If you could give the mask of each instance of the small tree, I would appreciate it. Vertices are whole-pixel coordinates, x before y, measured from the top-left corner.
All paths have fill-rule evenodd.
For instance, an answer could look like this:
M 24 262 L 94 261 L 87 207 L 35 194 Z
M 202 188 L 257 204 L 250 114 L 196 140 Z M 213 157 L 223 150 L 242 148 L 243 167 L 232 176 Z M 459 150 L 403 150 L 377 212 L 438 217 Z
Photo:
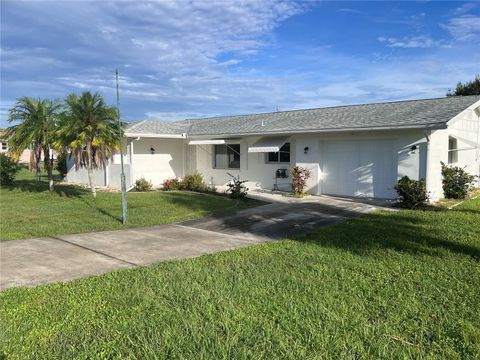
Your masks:
M 471 188 L 474 180 L 475 176 L 469 174 L 462 168 L 454 166 L 448 166 L 441 161 L 442 185 L 443 189 L 445 198 L 464 199 Z
M 227 188 L 226 192 L 229 193 L 231 198 L 234 199 L 245 199 L 247 195 L 249 189 L 245 186 L 245 183 L 249 180 L 240 180 L 240 175 L 235 176 L 229 173 L 226 173 L 232 178 L 227 184 Z
M 8 185 L 12 183 L 16 175 L 19 170 L 18 162 L 6 154 L 0 152 L 0 185 L 5 186 L 3 185 Z
M 57 160 L 55 168 L 59 173 L 62 178 L 64 178 L 66 175 L 68 170 L 67 167 L 67 153 L 64 151 L 62 151 L 57 154 Z
M 80 96 L 73 94 L 69 95 L 65 101 L 66 109 L 62 116 L 62 120 L 60 129 L 58 133 L 59 139 L 56 143 L 57 148 L 68 148 L 75 161 L 75 168 L 86 167 L 88 175 L 89 183 L 93 197 L 96 198 L 96 191 L 93 182 L 93 170 L 96 168 L 101 168 L 105 166 L 108 158 L 120 147 L 120 143 L 123 131 L 118 124 L 116 108 L 107 106 L 102 96 L 97 93 L 85 92 Z
M 461 96 L 476 95 L 480 95 L 480 75 L 476 75 L 475 79 L 472 81 L 463 83 L 459 82 L 458 82 L 456 86 L 455 91 L 453 91 L 449 89 L 446 95 L 449 96 Z
M 31 168 L 35 168 L 38 181 L 40 174 L 40 165 L 42 153 L 44 157 L 44 166 L 47 171 L 49 182 L 49 190 L 54 191 L 53 178 L 53 158 L 49 155 L 55 141 L 58 127 L 58 115 L 61 104 L 45 99 L 33 99 L 26 97 L 19 99 L 10 111 L 8 122 L 18 122 L 18 124 L 12 126 L 7 129 L 7 135 L 9 138 L 9 146 L 13 155 L 17 157 L 26 149 L 30 146 L 32 147 L 32 155 L 30 161 Z
M 303 195 L 307 182 L 311 175 L 311 171 L 308 169 L 301 167 L 297 166 L 292 169 L 291 173 L 292 177 L 292 190 L 295 195 Z

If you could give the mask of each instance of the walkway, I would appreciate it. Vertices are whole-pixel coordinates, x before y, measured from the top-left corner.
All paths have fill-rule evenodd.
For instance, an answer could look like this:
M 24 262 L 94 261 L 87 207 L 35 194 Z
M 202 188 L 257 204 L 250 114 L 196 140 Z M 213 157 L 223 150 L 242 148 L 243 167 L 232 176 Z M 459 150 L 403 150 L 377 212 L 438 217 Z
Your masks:
M 204 218 L 179 224 L 163 225 L 144 228 L 76 234 L 0 242 L 0 289 L 22 286 L 33 286 L 53 282 L 70 280 L 120 269 L 145 265 L 168 260 L 193 257 L 248 246 L 291 236 L 379 208 L 369 203 L 323 196 L 304 199 L 292 199 L 266 193 L 255 193 L 251 196 L 272 202 L 267 205 L 252 208 L 218 217 Z

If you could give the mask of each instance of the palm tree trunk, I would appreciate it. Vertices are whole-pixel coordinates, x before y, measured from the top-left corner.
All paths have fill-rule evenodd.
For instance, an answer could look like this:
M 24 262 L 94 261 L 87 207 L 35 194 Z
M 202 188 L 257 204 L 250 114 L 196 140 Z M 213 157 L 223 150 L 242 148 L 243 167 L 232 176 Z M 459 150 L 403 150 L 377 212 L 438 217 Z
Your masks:
M 89 143 L 87 146 L 87 171 L 88 175 L 89 183 L 94 199 L 96 198 L 96 190 L 94 186 L 93 179 L 93 164 L 91 150 L 91 146 Z
M 96 191 L 95 187 L 93 183 L 93 170 L 91 162 L 88 166 L 87 171 L 88 173 L 89 183 L 92 193 L 93 197 L 96 198 Z
M 40 168 L 41 158 L 41 154 L 42 150 L 40 146 L 37 145 L 35 149 L 35 164 L 36 178 L 38 183 L 40 180 L 41 169 Z
M 53 162 L 50 156 L 50 152 L 49 147 L 45 147 L 44 150 L 44 159 L 45 169 L 46 167 L 49 183 L 49 191 L 52 192 L 54 191 L 53 174 Z
M 52 164 L 51 161 L 48 167 L 47 166 L 47 170 L 49 181 L 49 191 L 52 192 L 54 191 L 54 185 L 52 171 Z

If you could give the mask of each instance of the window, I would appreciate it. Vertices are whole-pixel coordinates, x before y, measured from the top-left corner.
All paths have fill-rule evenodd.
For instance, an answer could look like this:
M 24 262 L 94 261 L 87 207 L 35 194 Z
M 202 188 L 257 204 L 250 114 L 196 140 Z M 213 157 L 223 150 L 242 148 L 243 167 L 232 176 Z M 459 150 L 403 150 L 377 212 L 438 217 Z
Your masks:
M 280 148 L 279 152 L 269 152 L 267 155 L 267 162 L 272 163 L 290 163 L 290 143 L 286 143 Z
M 1 145 L 1 149 L 4 150 L 8 150 L 8 147 L 6 142 L 2 142 Z
M 448 156 L 448 163 L 451 164 L 456 163 L 458 160 L 458 156 L 457 139 L 452 137 L 449 137 Z
M 240 169 L 240 144 L 229 144 L 227 145 L 215 145 L 214 158 L 214 168 L 219 169 Z

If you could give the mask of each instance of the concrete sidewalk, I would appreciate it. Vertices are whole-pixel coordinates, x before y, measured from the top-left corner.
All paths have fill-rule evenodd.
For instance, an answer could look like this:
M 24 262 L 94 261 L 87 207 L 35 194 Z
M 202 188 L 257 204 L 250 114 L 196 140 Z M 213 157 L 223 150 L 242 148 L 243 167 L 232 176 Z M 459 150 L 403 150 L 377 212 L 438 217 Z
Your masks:
M 21 286 L 33 286 L 53 282 L 70 280 L 120 269 L 145 265 L 167 260 L 193 257 L 243 247 L 287 237 L 374 210 L 379 207 L 371 204 L 327 197 L 313 197 L 305 202 L 292 199 L 276 201 L 274 197 L 264 195 L 263 199 L 273 201 L 273 203 L 217 217 L 210 217 L 178 224 L 110 231 L 66 235 L 32 239 L 7 241 L 0 242 L 0 289 Z

